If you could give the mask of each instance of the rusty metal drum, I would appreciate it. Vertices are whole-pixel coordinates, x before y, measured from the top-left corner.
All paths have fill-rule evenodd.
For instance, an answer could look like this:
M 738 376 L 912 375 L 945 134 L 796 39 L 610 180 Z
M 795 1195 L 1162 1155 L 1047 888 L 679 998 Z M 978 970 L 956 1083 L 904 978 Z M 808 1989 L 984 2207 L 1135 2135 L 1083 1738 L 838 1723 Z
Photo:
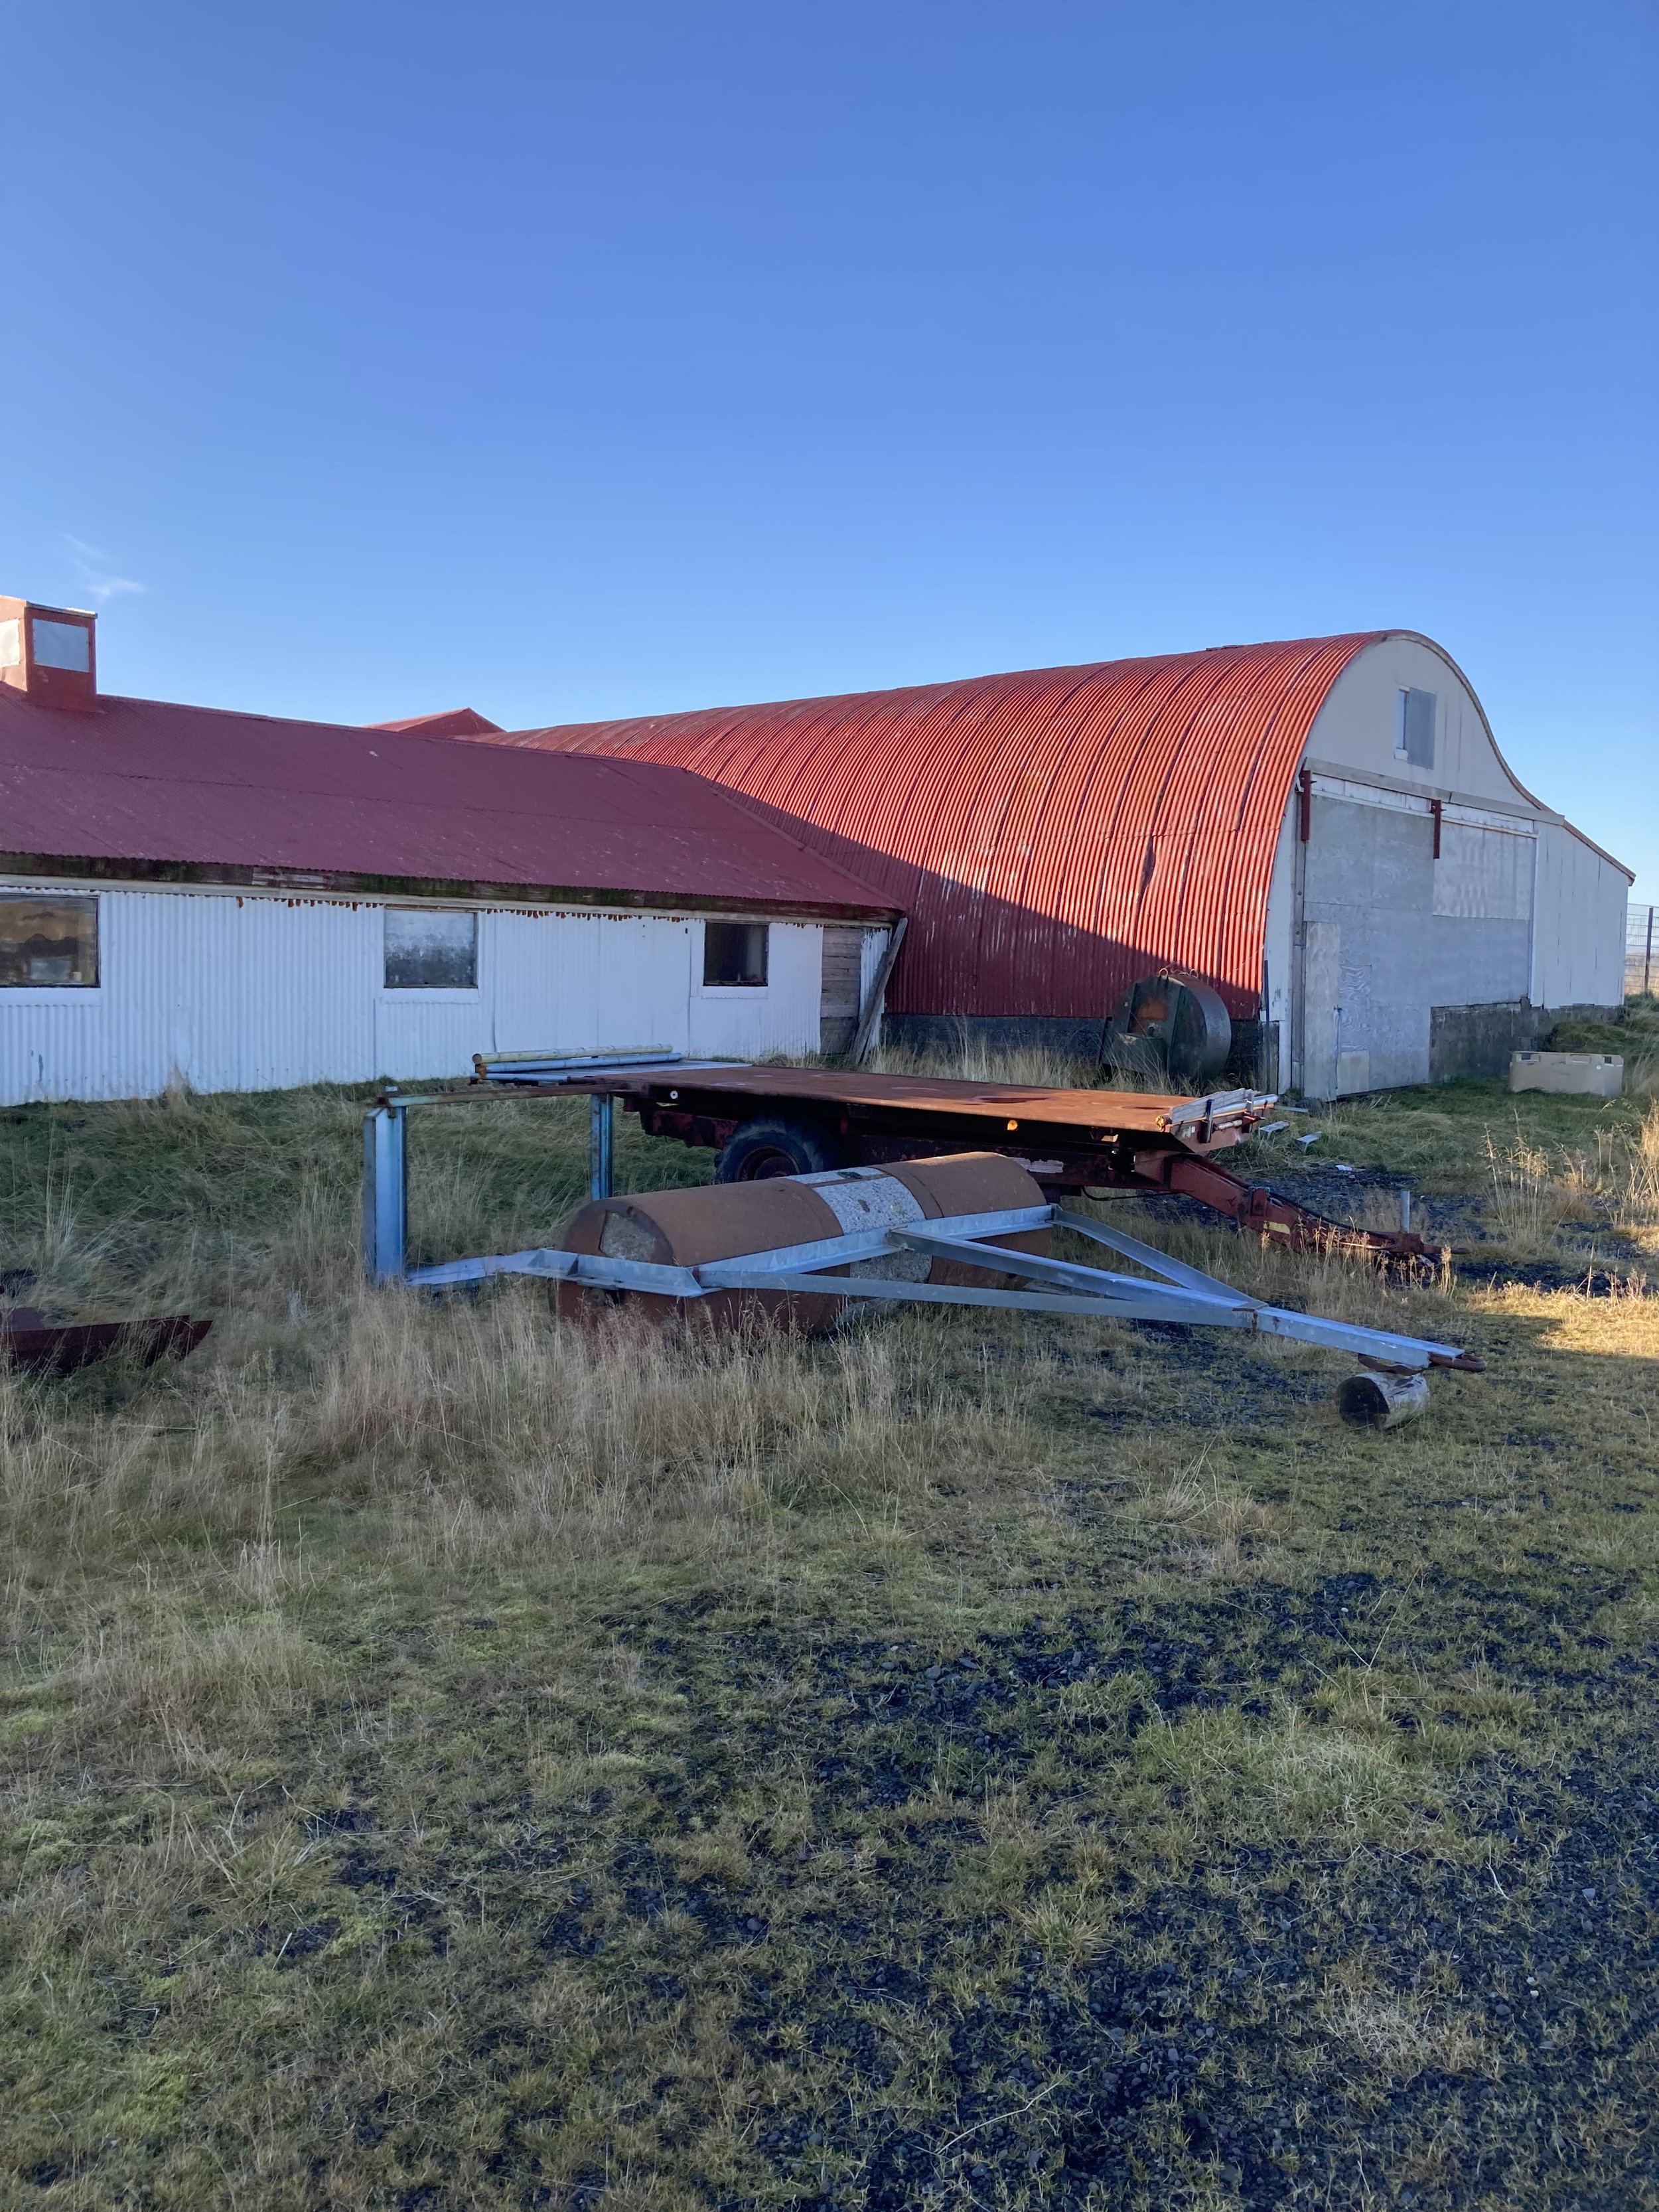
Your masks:
M 1044 1194 L 1024 1165 L 1003 1154 L 963 1153 L 895 1164 L 606 1198 L 585 1204 L 565 1225 L 557 1242 L 567 1250 L 686 1267 L 876 1229 L 919 1226 L 930 1220 L 1042 1206 Z M 691 1302 L 643 1293 L 620 1293 L 560 1283 L 550 1286 L 550 1304 L 562 1319 L 592 1320 L 627 1304 L 661 1323 L 691 1310 L 718 1328 L 736 1328 L 759 1315 L 802 1334 L 822 1334 L 836 1325 L 847 1303 L 830 1294 L 732 1291 Z M 852 1265 L 835 1273 L 980 1286 L 1001 1286 L 1009 1279 L 994 1270 L 904 1252 Z M 994 1240 L 1009 1249 L 1046 1253 L 1050 1245 L 1045 1227 Z

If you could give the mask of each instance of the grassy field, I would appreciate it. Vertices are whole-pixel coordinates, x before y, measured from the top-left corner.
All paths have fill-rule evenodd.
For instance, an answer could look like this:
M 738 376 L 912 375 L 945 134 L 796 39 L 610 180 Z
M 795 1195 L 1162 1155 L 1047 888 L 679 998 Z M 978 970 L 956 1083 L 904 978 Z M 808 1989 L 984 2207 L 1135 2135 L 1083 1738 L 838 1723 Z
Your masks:
M 1347 1106 L 1254 1146 L 1251 1166 L 1352 1218 L 1396 1218 L 1398 1184 L 1480 1258 L 1408 1289 L 1334 1255 L 1296 1263 L 1176 1211 L 1112 1210 L 1250 1289 L 1474 1345 L 1489 1372 L 1437 1378 L 1429 1419 L 1383 1437 L 1337 1421 L 1339 1358 L 1265 1340 L 969 1313 L 866 1322 L 827 1342 L 704 1345 L 561 1334 L 523 1281 L 440 1311 L 355 1279 L 359 1100 L 335 1091 L 0 1115 L 0 1264 L 33 1271 L 30 1300 L 66 1317 L 190 1308 L 216 1316 L 207 1346 L 184 1365 L 0 1383 L 5 1556 L 0 1821 L 0 2205 L 55 2208 L 918 2208 L 1533 2207 L 1600 2212 L 1659 2204 L 1658 1305 L 1659 1108 L 1644 1094 L 1603 1106 L 1464 1085 Z M 420 1257 L 550 1238 L 582 1187 L 582 1109 L 504 1103 L 417 1124 L 413 1237 Z M 630 1188 L 701 1178 L 708 1161 L 623 1125 L 617 1167 Z

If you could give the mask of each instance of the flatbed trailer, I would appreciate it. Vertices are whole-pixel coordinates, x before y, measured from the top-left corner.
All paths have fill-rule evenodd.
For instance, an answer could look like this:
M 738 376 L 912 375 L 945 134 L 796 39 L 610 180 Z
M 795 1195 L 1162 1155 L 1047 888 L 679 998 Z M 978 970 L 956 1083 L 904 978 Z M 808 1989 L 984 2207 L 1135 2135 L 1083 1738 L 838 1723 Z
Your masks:
M 1354 1230 L 1230 1171 L 1216 1157 L 1261 1127 L 1278 1103 L 1273 1096 L 1240 1089 L 1193 1097 L 1105 1090 L 1071 1090 L 784 1066 L 690 1061 L 646 1051 L 583 1066 L 539 1055 L 478 1056 L 473 1090 L 545 1096 L 586 1094 L 594 1102 L 594 1192 L 609 1194 L 610 1121 L 617 1105 L 638 1116 L 646 1133 L 716 1152 L 716 1181 L 744 1181 L 969 1152 L 1000 1152 L 1024 1163 L 1050 1199 L 1105 1191 L 1185 1196 L 1296 1251 L 1340 1242 L 1402 1263 L 1438 1262 L 1442 1254 L 1410 1231 Z

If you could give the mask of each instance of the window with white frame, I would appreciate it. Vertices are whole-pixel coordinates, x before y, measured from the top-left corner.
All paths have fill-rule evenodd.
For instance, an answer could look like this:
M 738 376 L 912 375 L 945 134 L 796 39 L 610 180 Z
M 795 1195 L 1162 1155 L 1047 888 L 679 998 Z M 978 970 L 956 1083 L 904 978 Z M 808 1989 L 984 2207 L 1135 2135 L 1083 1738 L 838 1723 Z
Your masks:
M 708 922 L 704 927 L 703 987 L 764 988 L 768 981 L 769 931 L 767 923 Z
M 477 915 L 468 910 L 387 908 L 385 913 L 384 981 L 387 989 L 472 989 L 477 988 Z
M 99 984 L 97 898 L 0 895 L 0 988 L 91 988 Z

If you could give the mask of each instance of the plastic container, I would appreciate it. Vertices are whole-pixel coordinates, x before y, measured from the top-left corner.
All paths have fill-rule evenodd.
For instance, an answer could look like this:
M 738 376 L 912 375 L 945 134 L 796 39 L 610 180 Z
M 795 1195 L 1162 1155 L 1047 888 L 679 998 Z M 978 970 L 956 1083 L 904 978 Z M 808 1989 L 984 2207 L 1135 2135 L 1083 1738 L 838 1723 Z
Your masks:
M 1509 1088 L 1511 1092 L 1532 1091 L 1613 1098 L 1622 1095 L 1624 1065 L 1622 1057 L 1590 1054 L 1537 1052 L 1517 1052 L 1510 1058 Z

